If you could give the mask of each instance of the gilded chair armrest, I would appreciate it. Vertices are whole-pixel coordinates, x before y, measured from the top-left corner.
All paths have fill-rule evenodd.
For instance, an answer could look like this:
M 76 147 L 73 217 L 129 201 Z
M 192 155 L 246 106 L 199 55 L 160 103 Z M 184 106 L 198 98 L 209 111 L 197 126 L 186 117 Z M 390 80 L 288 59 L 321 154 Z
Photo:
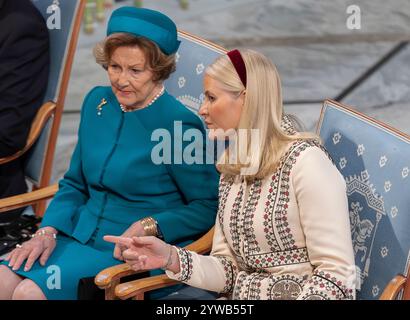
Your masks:
M 145 292 L 177 284 L 180 282 L 169 278 L 165 274 L 157 276 L 149 277 L 128 282 L 122 284 L 118 284 L 115 289 L 115 296 L 121 299 L 128 299 L 133 297 L 137 300 L 142 300 Z M 185 247 L 188 250 L 196 252 L 200 254 L 204 254 L 210 252 L 212 246 L 212 242 L 214 231 L 214 226 L 208 232 L 199 239 L 191 244 Z
M 180 283 L 179 281 L 168 278 L 168 276 L 164 274 L 155 276 L 139 279 L 132 281 L 117 285 L 115 289 L 115 296 L 123 300 L 131 298 L 135 300 L 143 300 L 145 292 L 174 285 Z
M 382 294 L 379 299 L 380 300 L 395 300 L 402 289 L 403 289 L 406 282 L 406 278 L 402 275 L 399 274 L 392 279 L 385 288 Z
M 28 137 L 25 145 L 22 149 L 11 155 L 6 157 L 0 158 L 0 165 L 7 163 L 16 159 L 20 157 L 32 147 L 35 142 L 36 142 L 49 118 L 54 114 L 56 108 L 56 104 L 52 102 L 47 102 L 41 106 L 36 115 L 32 123 Z
M 128 264 L 124 263 L 119 265 L 118 265 L 107 268 L 98 273 L 94 280 L 95 284 L 101 289 L 106 289 L 111 287 L 112 283 L 117 284 L 120 279 L 127 276 L 147 271 L 146 270 L 136 271 L 132 270 Z
M 0 213 L 19 208 L 34 204 L 42 200 L 45 200 L 53 197 L 58 190 L 58 183 L 50 186 L 26 193 L 6 198 L 0 199 Z

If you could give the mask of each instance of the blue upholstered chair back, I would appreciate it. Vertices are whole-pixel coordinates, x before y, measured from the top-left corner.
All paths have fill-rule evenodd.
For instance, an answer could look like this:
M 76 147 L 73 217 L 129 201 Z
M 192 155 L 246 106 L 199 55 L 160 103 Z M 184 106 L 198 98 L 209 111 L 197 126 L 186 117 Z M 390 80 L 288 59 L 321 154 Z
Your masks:
M 51 60 L 48 84 L 44 102 L 51 101 L 58 102 L 62 82 L 63 72 L 66 63 L 69 45 L 73 29 L 75 18 L 80 6 L 80 0 L 61 0 L 57 1 L 49 0 L 32 0 L 33 4 L 35 5 L 46 21 L 50 18 L 50 22 L 55 22 L 53 15 L 56 11 L 53 6 L 58 6 L 60 13 L 55 16 L 60 18 L 61 25 L 61 29 L 49 29 L 50 45 L 50 60 Z M 53 116 L 48 121 L 41 134 L 38 140 L 28 154 L 25 169 L 26 176 L 35 184 L 38 185 L 44 169 L 44 164 L 46 152 L 53 120 Z
M 165 85 L 168 92 L 175 97 L 193 112 L 197 113 L 203 100 L 203 78 L 205 68 L 215 60 L 215 59 L 226 51 L 224 49 L 183 32 L 179 32 L 179 39 L 181 42 L 179 49 L 176 55 L 177 63 L 176 71 L 172 74 L 170 78 L 166 80 Z
M 357 299 L 377 299 L 390 280 L 399 273 L 407 274 L 410 258 L 410 137 L 352 110 L 332 101 L 325 101 L 318 126 L 318 132 L 323 140 L 324 144 L 346 181 L 352 236 L 359 287 L 357 293 Z

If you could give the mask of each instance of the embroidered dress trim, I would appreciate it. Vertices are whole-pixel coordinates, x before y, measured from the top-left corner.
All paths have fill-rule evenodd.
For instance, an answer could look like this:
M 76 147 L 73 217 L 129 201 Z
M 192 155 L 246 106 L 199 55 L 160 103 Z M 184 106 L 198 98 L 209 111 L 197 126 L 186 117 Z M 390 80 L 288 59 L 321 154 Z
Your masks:
M 225 276 L 226 278 L 225 285 L 221 293 L 232 293 L 235 282 L 237 275 L 237 271 L 238 273 L 237 267 L 230 261 L 226 258 L 221 256 L 216 256 L 216 257 L 220 262 L 224 268 Z
M 183 248 L 176 248 L 177 250 L 180 261 L 180 268 L 181 270 L 180 275 L 177 280 L 184 282 L 188 281 L 192 278 L 193 269 L 192 271 L 193 263 L 192 253 L 187 250 Z
M 247 263 L 253 268 L 269 268 L 287 265 L 297 264 L 310 262 L 309 260 L 307 248 L 305 246 L 304 248 L 300 248 L 282 251 L 265 253 L 261 254 L 256 254 L 247 256 Z

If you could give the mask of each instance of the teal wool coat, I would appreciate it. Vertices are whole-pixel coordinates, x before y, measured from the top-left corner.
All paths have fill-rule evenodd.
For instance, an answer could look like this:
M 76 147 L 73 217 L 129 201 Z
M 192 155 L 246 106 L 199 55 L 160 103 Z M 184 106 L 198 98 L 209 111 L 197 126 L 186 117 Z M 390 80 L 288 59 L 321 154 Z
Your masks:
M 144 217 L 151 216 L 157 220 L 166 242 L 182 245 L 192 241 L 205 232 L 214 224 L 217 208 L 217 193 L 219 177 L 213 164 L 190 164 L 173 161 L 167 164 L 154 164 L 151 158 L 153 148 L 163 141 L 152 141 L 152 134 L 157 128 L 168 131 L 172 142 L 172 154 L 182 152 L 195 140 L 181 142 L 183 133 L 190 129 L 198 129 L 204 139 L 197 143 L 205 159 L 205 131 L 199 118 L 166 92 L 149 107 L 132 112 L 123 113 L 110 87 L 96 87 L 86 96 L 82 109 L 77 144 L 72 157 L 69 169 L 59 184 L 59 190 L 49 206 L 42 221 L 42 226 L 51 226 L 59 230 L 57 245 L 46 266 L 42 268 L 37 261 L 30 272 L 24 272 L 24 263 L 17 273 L 34 281 L 43 291 L 49 299 L 76 299 L 79 279 L 94 276 L 103 269 L 122 262 L 112 258 L 114 245 L 103 240 L 104 235 L 120 235 L 133 223 Z M 182 121 L 182 129 L 178 130 L 175 121 Z

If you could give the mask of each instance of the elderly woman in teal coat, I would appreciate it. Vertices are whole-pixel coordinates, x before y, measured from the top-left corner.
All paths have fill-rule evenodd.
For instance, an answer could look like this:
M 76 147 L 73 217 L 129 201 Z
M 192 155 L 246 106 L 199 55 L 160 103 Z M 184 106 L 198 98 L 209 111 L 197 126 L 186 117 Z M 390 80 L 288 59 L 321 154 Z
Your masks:
M 175 69 L 175 54 L 179 45 L 175 24 L 167 17 L 159 12 L 140 8 L 123 7 L 113 12 L 108 25 L 107 38 L 93 50 L 97 61 L 107 70 L 111 86 L 93 88 L 85 98 L 82 109 L 77 144 L 72 157 L 69 169 L 59 184 L 59 190 L 47 209 L 40 228 L 32 239 L 12 251 L 0 267 L 0 299 L 76 299 L 79 279 L 94 276 L 103 269 L 122 262 L 122 252 L 125 248 L 105 242 L 103 236 L 109 234 L 121 235 L 125 237 L 153 235 L 172 243 L 183 244 L 193 240 L 213 226 L 217 208 L 218 175 L 213 165 L 175 161 L 174 155 L 182 154 L 187 143 L 181 138 L 188 129 L 197 129 L 205 138 L 205 132 L 201 120 L 179 102 L 164 89 L 163 82 Z M 158 142 L 153 133 L 158 129 L 169 132 L 172 142 L 172 155 L 166 155 L 166 148 L 157 154 Z M 200 153 L 205 157 L 205 150 L 201 141 Z M 172 161 L 159 161 L 170 156 Z

